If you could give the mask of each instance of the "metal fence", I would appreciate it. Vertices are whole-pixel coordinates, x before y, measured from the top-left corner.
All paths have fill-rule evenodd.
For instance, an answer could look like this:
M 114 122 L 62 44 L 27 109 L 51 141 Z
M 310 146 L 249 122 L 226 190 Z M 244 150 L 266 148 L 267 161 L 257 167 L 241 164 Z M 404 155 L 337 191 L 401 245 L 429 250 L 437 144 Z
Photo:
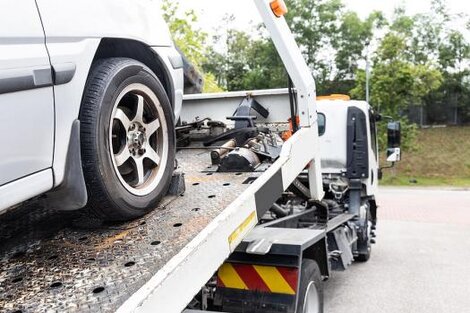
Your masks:
M 422 127 L 429 125 L 470 125 L 470 112 L 469 105 L 464 105 L 450 101 L 448 102 L 437 102 L 427 103 L 423 105 L 409 105 L 407 109 L 404 113 L 410 121 Z

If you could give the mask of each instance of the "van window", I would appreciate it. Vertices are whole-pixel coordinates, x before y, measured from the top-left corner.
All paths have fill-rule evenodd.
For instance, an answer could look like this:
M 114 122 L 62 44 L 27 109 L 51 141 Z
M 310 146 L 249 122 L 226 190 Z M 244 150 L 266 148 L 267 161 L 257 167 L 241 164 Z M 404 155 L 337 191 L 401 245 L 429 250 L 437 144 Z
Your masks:
M 326 118 L 324 114 L 322 113 L 318 113 L 318 126 L 319 136 L 321 136 L 325 134 L 326 128 Z

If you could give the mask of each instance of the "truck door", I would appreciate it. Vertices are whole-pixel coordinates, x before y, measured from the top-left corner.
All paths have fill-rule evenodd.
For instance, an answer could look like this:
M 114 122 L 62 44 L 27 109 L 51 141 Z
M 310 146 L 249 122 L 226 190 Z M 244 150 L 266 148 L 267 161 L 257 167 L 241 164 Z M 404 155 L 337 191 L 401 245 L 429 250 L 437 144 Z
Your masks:
M 378 170 L 379 172 L 379 157 L 378 140 L 377 133 L 376 114 L 373 110 L 369 110 L 370 137 L 370 142 L 371 140 L 370 147 L 371 147 L 370 152 L 369 161 L 371 172 L 371 181 L 372 189 L 374 189 L 373 194 L 377 194 L 375 190 L 378 186 L 379 175 Z
M 51 167 L 53 155 L 54 118 L 54 109 L 51 66 L 45 44 L 45 38 L 39 14 L 34 0 L 0 1 L 0 186 L 15 180 Z

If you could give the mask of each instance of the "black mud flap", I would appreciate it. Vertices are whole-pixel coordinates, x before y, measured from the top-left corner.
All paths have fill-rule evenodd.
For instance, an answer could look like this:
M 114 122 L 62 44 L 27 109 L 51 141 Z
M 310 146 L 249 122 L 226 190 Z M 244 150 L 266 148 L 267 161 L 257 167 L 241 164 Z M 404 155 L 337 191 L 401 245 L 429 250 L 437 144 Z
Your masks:
M 87 204 L 88 196 L 84 177 L 82 168 L 80 134 L 80 120 L 75 120 L 72 125 L 69 145 L 66 162 L 66 165 L 63 183 L 57 188 L 46 194 L 42 202 L 45 207 L 56 210 L 65 211 L 77 210 L 82 208 Z

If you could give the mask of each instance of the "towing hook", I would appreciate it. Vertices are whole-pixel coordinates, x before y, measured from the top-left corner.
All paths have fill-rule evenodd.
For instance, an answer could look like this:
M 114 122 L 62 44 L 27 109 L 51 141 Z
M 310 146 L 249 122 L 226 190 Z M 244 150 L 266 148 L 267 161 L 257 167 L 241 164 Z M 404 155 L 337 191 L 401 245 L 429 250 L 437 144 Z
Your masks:
M 334 250 L 329 253 L 329 258 L 336 260 L 338 260 L 341 256 L 343 252 L 339 250 Z

